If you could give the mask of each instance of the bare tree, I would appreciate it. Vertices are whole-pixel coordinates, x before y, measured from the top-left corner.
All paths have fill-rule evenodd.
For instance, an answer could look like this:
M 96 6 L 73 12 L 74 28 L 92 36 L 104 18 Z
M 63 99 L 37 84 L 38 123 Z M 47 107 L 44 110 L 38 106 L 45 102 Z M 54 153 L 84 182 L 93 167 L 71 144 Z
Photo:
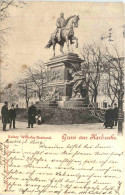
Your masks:
M 118 100 L 118 95 L 119 91 L 121 91 L 123 95 L 124 91 L 124 57 L 123 57 L 120 55 L 116 45 L 112 45 L 112 49 L 110 52 L 108 48 L 105 49 L 104 60 L 105 58 L 105 63 L 103 63 L 103 68 L 108 75 L 109 75 L 108 88 L 109 86 L 108 91 L 109 92 L 108 94 L 112 101 L 112 105 L 117 97 Z
M 39 99 L 40 101 L 43 95 L 43 88 L 47 81 L 47 73 L 46 68 L 44 63 L 41 60 L 34 64 L 35 66 L 36 67 L 31 69 L 30 67 L 26 72 L 26 73 L 30 81 L 30 82 L 34 84 L 34 87 L 31 89 L 38 94 Z
M 7 100 L 10 104 L 14 104 L 18 99 L 18 88 L 16 83 L 11 84 L 10 82 L 6 87 L 5 86 L 2 92 L 2 96 L 1 94 L 2 98 L 3 101 Z
M 109 78 L 107 81 L 107 86 L 106 84 L 107 88 L 107 94 L 111 101 L 111 107 L 113 105 L 116 99 L 118 99 L 118 82 L 114 79 L 112 79 L 114 78 L 110 79 L 110 75 Z
M 26 103 L 26 107 L 28 108 L 30 98 L 32 97 L 32 90 L 29 86 L 28 88 L 28 82 L 27 84 L 26 80 L 22 80 L 24 81 L 20 81 L 18 84 L 19 87 L 18 96 L 26 98 L 25 99 Z
M 2 59 L 7 57 L 7 55 L 5 51 L 4 51 L 6 44 L 7 46 L 6 37 L 7 35 L 10 28 L 11 27 L 6 26 L 5 21 L 6 20 L 10 17 L 10 8 L 13 7 L 19 8 L 23 8 L 26 3 L 22 1 L 16 0 L 0 0 L 0 102 L 1 100 L 1 90 L 2 92 L 1 85 L 1 69 L 4 68 L 2 64 Z
M 0 3 L 0 20 L 1 22 L 8 18 L 10 16 L 9 9 L 11 7 L 18 7 L 23 8 L 26 3 L 22 1 L 14 0 L 1 0 Z
M 0 95 L 5 94 L 10 88 L 11 90 L 12 84 L 10 83 L 5 86 L 1 87 L 0 94 Z M 2 85 L 1 84 L 1 86 L 2 86 Z
M 6 55 L 3 51 L 3 47 L 5 46 L 6 42 L 6 36 L 10 27 L 6 26 L 4 22 L 6 19 L 10 17 L 10 8 L 12 7 L 23 8 L 26 3 L 22 1 L 16 0 L 1 0 L 0 3 L 0 57 L 2 58 L 6 56 Z
M 90 93 L 92 98 L 91 101 L 94 105 L 96 105 L 98 93 L 98 89 L 100 82 L 101 77 L 103 73 L 102 64 L 103 57 L 101 49 L 97 44 L 93 43 L 94 44 L 89 44 L 83 47 L 81 52 L 84 62 L 82 65 L 82 70 L 86 78 L 86 75 L 88 75 L 88 79 L 87 79 L 86 83 L 88 86 L 89 93 Z

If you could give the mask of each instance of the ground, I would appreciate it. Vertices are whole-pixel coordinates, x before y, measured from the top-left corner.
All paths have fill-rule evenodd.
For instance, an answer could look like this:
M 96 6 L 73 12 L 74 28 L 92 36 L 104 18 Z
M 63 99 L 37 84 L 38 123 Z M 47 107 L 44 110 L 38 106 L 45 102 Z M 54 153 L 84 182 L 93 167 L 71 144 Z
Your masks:
M 83 124 L 78 124 L 62 125 L 51 125 L 45 124 L 39 125 L 35 124 L 33 130 L 32 128 L 30 129 L 27 128 L 27 124 L 26 122 L 22 122 L 16 121 L 16 129 L 9 129 L 9 123 L 7 126 L 7 131 L 13 132 L 17 131 L 21 131 L 20 132 L 24 130 L 25 131 L 41 131 L 41 132 L 43 131 L 50 132 L 67 131 L 71 131 L 76 132 L 84 130 L 93 131 L 93 130 L 98 132 L 103 131 L 101 132 L 105 132 L 107 129 L 104 128 L 103 123 L 99 123 Z M 115 132 L 117 131 L 117 127 L 113 127 L 113 129 L 108 128 L 109 131 L 111 132 Z M 2 131 L 2 123 L 0 120 L 0 131 Z

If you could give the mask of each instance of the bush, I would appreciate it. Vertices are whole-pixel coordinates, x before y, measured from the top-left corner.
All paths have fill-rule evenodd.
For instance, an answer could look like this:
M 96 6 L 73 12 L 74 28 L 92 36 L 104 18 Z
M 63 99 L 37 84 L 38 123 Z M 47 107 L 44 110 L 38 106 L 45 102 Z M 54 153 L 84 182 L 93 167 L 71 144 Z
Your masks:
M 93 123 L 99 123 L 100 121 L 100 120 L 91 115 L 89 110 L 87 109 L 74 109 L 76 110 L 70 109 L 52 108 L 43 108 L 41 109 L 42 123 L 49 124 L 59 125 L 68 124 L 76 124 Z M 28 119 L 27 109 L 19 109 L 18 107 L 17 112 L 17 120 L 22 121 L 27 121 Z

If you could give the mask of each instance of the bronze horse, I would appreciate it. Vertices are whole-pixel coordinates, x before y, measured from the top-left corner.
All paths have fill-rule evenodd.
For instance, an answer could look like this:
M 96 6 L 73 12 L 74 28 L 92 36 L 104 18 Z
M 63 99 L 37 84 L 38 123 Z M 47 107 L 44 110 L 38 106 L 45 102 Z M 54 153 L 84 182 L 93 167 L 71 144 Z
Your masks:
M 53 46 L 54 57 L 55 55 L 55 47 L 57 43 L 60 45 L 60 52 L 63 53 L 64 42 L 65 44 L 65 41 L 67 45 L 67 49 L 69 53 L 69 40 L 71 45 L 73 43 L 72 40 L 76 40 L 76 48 L 78 48 L 78 38 L 74 36 L 74 32 L 73 28 L 77 28 L 78 27 L 79 15 L 75 15 L 70 17 L 66 20 L 66 23 L 64 27 L 62 28 L 61 35 L 61 40 L 58 42 L 57 34 L 56 36 L 55 33 L 52 33 L 50 39 L 48 43 L 45 47 L 46 48 L 51 48 L 49 47 Z

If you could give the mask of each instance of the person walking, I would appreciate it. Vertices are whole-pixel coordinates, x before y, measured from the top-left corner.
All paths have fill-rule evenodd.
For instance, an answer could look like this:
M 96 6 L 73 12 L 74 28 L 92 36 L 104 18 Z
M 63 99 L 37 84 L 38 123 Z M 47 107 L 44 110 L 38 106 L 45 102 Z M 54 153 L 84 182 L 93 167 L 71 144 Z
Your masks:
M 8 102 L 6 101 L 5 100 L 4 105 L 1 110 L 2 121 L 3 125 L 3 131 L 6 131 L 6 126 L 8 122 L 9 124 L 9 115 L 8 106 Z
M 113 113 L 114 125 L 115 126 L 117 126 L 118 116 L 118 108 L 116 102 L 114 105 Z
M 110 105 L 109 105 L 107 110 L 106 111 L 105 116 L 105 120 L 104 125 L 106 129 L 108 127 L 113 128 L 114 123 L 113 116 L 113 111 Z
M 10 110 L 9 111 L 10 126 L 10 130 L 12 126 L 12 122 L 13 124 L 13 128 L 15 128 L 15 124 L 16 114 L 16 109 L 14 108 L 14 104 L 13 103 Z
M 38 125 L 41 125 L 42 122 L 41 111 L 39 108 L 37 115 L 38 113 Z
M 31 102 L 31 105 L 28 110 L 28 128 L 31 128 L 29 127 L 33 128 L 33 124 L 35 123 L 35 117 L 37 114 L 37 110 L 35 106 L 34 107 L 33 102 Z

